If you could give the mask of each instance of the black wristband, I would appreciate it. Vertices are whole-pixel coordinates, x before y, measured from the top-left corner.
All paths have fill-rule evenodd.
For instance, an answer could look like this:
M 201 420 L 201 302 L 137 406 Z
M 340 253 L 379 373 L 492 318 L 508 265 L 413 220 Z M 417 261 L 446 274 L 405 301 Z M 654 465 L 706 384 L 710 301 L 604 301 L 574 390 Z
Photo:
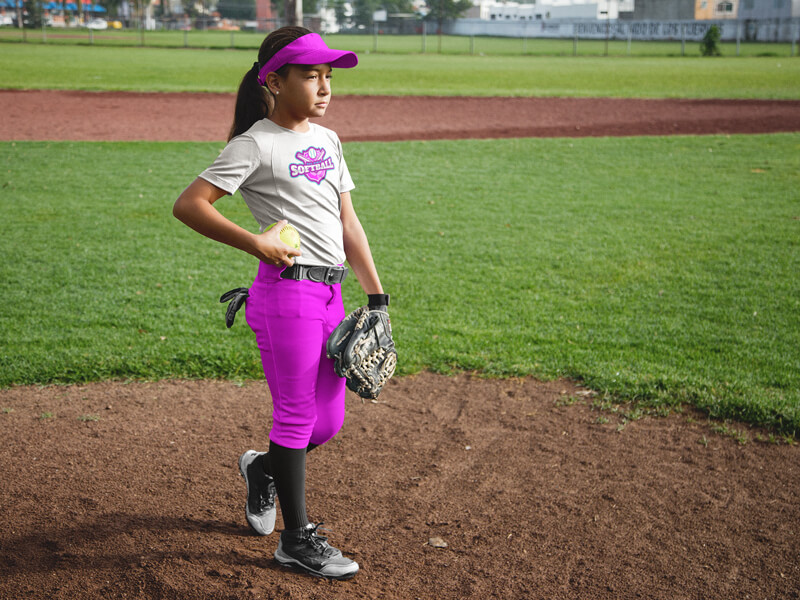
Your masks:
M 378 309 L 382 307 L 388 307 L 390 298 L 388 294 L 368 294 L 368 305 L 370 309 Z

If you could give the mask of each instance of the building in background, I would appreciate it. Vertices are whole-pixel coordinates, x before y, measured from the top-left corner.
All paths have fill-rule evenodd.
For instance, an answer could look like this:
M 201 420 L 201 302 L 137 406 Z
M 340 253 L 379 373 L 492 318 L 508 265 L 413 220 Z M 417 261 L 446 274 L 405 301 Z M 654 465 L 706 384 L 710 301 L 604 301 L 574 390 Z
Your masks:
M 699 20 L 707 20 L 736 19 L 738 15 L 738 8 L 741 0 L 696 0 L 694 19 Z M 762 4 L 768 3 L 762 0 Z
M 256 0 L 256 16 L 257 28 L 262 31 L 268 31 L 274 29 L 276 26 L 276 20 L 278 17 L 273 8 L 271 0 Z
M 637 21 L 656 20 L 691 20 L 695 19 L 695 0 L 632 0 L 624 9 L 620 8 L 620 19 Z
M 475 0 L 475 4 L 464 16 L 465 18 L 498 21 L 538 21 L 564 19 L 613 20 L 618 18 L 621 11 L 633 11 L 634 0 L 535 0 L 531 2 L 501 2 L 497 0 Z
M 796 20 L 800 15 L 800 0 L 739 0 L 738 17 L 743 26 L 745 40 L 775 42 L 796 39 L 798 34 Z
M 787 19 L 796 17 L 800 17 L 800 0 L 739 0 L 738 17 L 742 19 Z

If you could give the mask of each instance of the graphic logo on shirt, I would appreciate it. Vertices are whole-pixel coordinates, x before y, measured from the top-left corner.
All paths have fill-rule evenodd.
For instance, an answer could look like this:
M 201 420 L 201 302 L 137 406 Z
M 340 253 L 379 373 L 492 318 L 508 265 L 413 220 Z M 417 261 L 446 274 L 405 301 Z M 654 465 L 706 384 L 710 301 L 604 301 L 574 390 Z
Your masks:
M 334 163 L 332 158 L 326 158 L 326 151 L 322 148 L 310 147 L 303 151 L 295 153 L 295 157 L 303 163 L 301 164 L 294 163 L 289 165 L 291 178 L 295 178 L 300 176 L 304 176 L 309 180 L 319 185 L 325 178 L 328 170 L 334 169 Z

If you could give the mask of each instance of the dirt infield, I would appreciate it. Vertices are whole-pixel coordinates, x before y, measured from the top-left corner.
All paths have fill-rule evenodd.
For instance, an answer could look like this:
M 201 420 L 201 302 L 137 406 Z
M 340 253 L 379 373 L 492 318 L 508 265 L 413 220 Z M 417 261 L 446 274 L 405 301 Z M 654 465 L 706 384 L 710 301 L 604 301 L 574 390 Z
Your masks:
M 800 131 L 800 101 L 660 100 L 573 98 L 501 98 L 377 97 L 335 96 L 327 115 L 319 122 L 337 131 L 343 141 L 530 137 L 761 133 Z M 0 103 L 4 108 L 0 128 L 0 140 L 142 140 L 217 141 L 226 139 L 235 99 L 231 94 L 201 94 L 26 91 L 0 90 Z
M 696 414 L 630 422 L 620 430 L 618 418 L 589 409 L 590 396 L 565 383 L 541 384 L 531 380 L 492 381 L 424 374 L 395 380 L 376 405 L 348 395 L 346 425 L 332 443 L 309 456 L 308 499 L 310 518 L 328 523 L 332 542 L 362 564 L 362 572 L 350 582 L 326 582 L 284 571 L 272 559 L 278 535 L 261 538 L 250 534 L 243 516 L 244 484 L 235 465 L 239 453 L 251 447 L 263 448 L 270 412 L 265 383 L 168 382 L 11 389 L 0 393 L 0 459 L 5 466 L 2 487 L 0 557 L 0 598 L 148 598 L 415 599 L 509 598 L 518 599 L 668 598 L 672 599 L 797 598 L 800 587 L 800 452 L 797 447 L 751 442 L 741 447 L 731 438 L 713 434 Z M 443 538 L 447 548 L 432 547 L 432 537 Z
M 263 538 L 250 534 L 244 519 L 244 485 L 235 463 L 247 448 L 264 449 L 270 422 L 269 392 L 263 381 L 239 385 L 223 382 L 100 383 L 81 386 L 32 386 L 0 390 L 0 523 L 0 600 L 127 598 L 180 599 L 584 599 L 800 599 L 800 446 L 762 442 L 749 430 L 747 444 L 713 431 L 703 416 L 692 412 L 626 422 L 617 413 L 592 410 L 593 393 L 567 382 L 480 379 L 465 375 L 447 377 L 424 373 L 393 380 L 376 404 L 348 395 L 345 427 L 333 441 L 309 454 L 308 505 L 310 518 L 327 522 L 332 543 L 359 562 L 363 570 L 350 582 L 328 582 L 284 571 L 272 558 L 278 534 Z M 364 99 L 337 97 L 325 122 L 346 140 L 527 135 L 619 135 L 649 133 L 730 133 L 748 131 L 800 131 L 800 103 L 572 100 L 476 99 Z M 135 95 L 0 91 L 4 110 L 0 139 L 146 139 L 221 140 L 227 131 L 231 96 Z M 435 548 L 430 538 L 441 538 L 448 546 Z

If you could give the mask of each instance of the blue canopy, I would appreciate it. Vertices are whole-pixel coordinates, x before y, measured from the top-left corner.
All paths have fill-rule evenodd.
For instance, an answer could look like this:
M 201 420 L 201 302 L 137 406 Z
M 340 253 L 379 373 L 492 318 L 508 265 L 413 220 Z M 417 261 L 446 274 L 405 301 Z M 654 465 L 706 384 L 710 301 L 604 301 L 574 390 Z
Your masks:
M 64 8 L 67 10 L 73 11 L 77 10 L 77 5 L 73 2 L 69 2 L 64 5 Z
M 86 10 L 87 10 L 91 12 L 107 12 L 107 10 L 103 7 L 99 5 L 87 5 Z

